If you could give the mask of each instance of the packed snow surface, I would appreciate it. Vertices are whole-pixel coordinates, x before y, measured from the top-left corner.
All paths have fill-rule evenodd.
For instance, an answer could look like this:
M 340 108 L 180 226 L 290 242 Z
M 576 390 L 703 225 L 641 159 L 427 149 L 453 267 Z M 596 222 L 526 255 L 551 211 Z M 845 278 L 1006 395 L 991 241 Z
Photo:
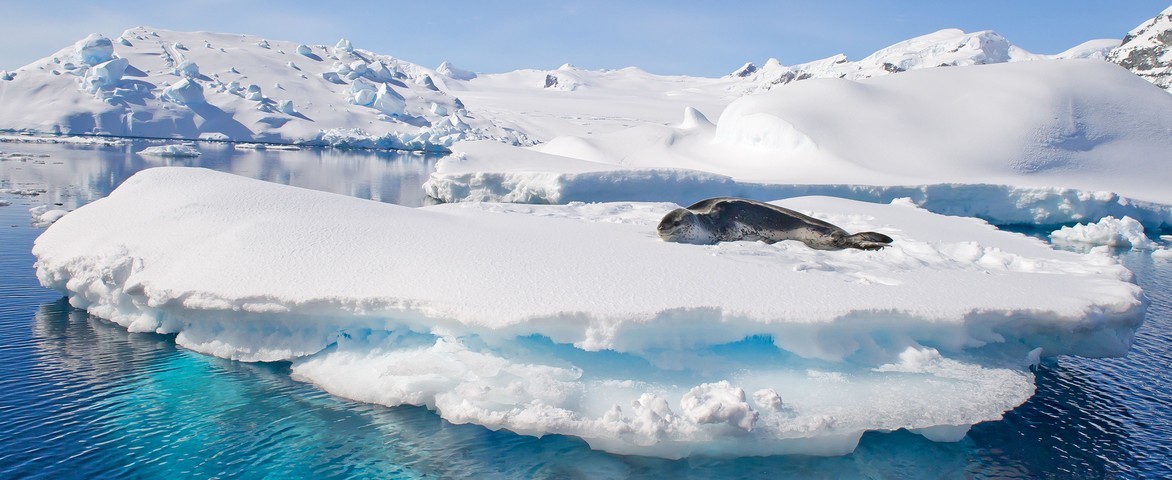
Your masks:
M 1033 395 L 1033 376 L 1026 367 L 1043 355 L 1113 356 L 1125 353 L 1146 309 L 1145 298 L 1126 270 L 1107 255 L 1056 251 L 1036 239 L 997 230 L 981 220 L 932 214 L 904 200 L 879 205 L 825 197 L 794 198 L 778 203 L 850 229 L 889 234 L 895 242 L 883 251 L 816 251 L 794 241 L 774 244 L 734 242 L 703 246 L 661 242 L 654 226 L 676 204 L 629 202 L 548 206 L 467 202 L 414 209 L 258 181 L 202 169 L 161 167 L 139 172 L 108 196 L 63 216 L 35 241 L 37 275 L 43 285 L 69 294 L 71 304 L 136 331 L 176 333 L 176 342 L 199 352 L 248 361 L 290 360 L 294 376 L 344 397 L 388 405 L 425 405 L 453 423 L 473 423 L 532 435 L 575 434 L 601 450 L 676 458 L 692 454 L 755 455 L 781 453 L 840 454 L 852 451 L 863 431 L 909 429 L 937 441 L 959 440 L 975 422 L 994 420 Z

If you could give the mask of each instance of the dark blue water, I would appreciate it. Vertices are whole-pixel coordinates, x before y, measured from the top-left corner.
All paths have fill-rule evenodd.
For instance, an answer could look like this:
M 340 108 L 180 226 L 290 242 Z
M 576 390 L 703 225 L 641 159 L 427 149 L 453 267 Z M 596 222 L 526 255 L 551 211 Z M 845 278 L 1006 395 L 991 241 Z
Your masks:
M 591 451 L 580 439 L 554 435 L 539 439 L 446 422 L 422 408 L 372 406 L 336 398 L 290 379 L 287 364 L 248 364 L 212 358 L 176 348 L 170 336 L 133 333 L 72 308 L 55 293 L 41 288 L 34 277 L 30 247 L 40 230 L 30 226 L 28 208 L 58 202 L 69 209 L 102 196 L 136 170 L 168 162 L 135 156 L 142 145 L 102 148 L 0 144 L 0 188 L 25 192 L 0 196 L 0 249 L 0 478 L 914 478 L 1171 478 L 1172 466 L 1172 263 L 1134 252 L 1120 255 L 1152 300 L 1147 320 L 1127 358 L 1095 360 L 1063 357 L 1046 363 L 1038 370 L 1036 396 L 1000 421 L 976 425 L 961 443 L 934 443 L 908 432 L 866 434 L 855 453 L 841 457 L 692 458 L 678 461 L 618 456 Z M 169 162 L 204 166 L 259 178 L 410 205 L 424 203 L 419 185 L 435 161 L 421 156 L 339 151 L 245 152 L 205 145 L 203 158 Z

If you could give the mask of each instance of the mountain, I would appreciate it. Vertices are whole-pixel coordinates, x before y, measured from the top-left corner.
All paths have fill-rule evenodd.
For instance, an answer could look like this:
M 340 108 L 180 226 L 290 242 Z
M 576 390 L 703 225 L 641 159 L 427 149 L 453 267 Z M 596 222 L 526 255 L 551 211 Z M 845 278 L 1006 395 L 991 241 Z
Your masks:
M 445 74 L 396 58 L 354 48 L 345 38 L 332 47 L 267 40 L 256 36 L 201 32 L 173 32 L 138 26 L 113 39 L 95 34 L 32 64 L 4 74 L 0 86 L 0 128 L 51 133 L 246 141 L 427 150 L 442 149 L 459 139 L 493 139 L 520 144 L 532 143 L 520 133 L 506 130 L 466 109 L 458 98 L 444 91 Z M 448 65 L 444 65 L 444 72 L 461 72 Z
M 1110 52 L 1108 60 L 1118 64 L 1167 91 L 1172 92 L 1172 6 L 1152 19 L 1137 27 L 1128 33 L 1119 47 Z
M 651 74 L 636 68 L 585 70 L 567 64 L 552 70 L 533 69 L 493 74 L 471 72 L 445 62 L 433 70 L 395 57 L 357 48 L 344 38 L 334 45 L 308 45 L 244 35 L 202 32 L 174 32 L 137 26 L 113 39 L 94 34 L 45 58 L 10 72 L 0 70 L 0 130 L 45 133 L 260 142 L 444 151 L 460 140 L 490 140 L 521 146 L 543 143 L 559 137 L 607 134 L 635 127 L 674 125 L 686 110 L 714 120 L 733 100 L 807 78 L 841 78 L 857 80 L 919 69 L 1052 59 L 1101 58 L 1124 51 L 1115 40 L 1093 40 L 1056 55 L 1042 55 L 1024 51 L 993 31 L 965 32 L 951 28 L 897 43 L 855 62 L 841 55 L 789 67 L 772 58 L 761 67 L 749 63 L 731 75 L 715 78 Z M 1149 29 L 1129 35 L 1129 42 L 1158 41 L 1160 35 Z M 1123 56 L 1145 66 L 1139 59 L 1160 56 L 1148 47 Z
M 745 78 L 746 82 L 737 88 L 746 93 L 755 93 L 768 90 L 776 86 L 811 78 L 841 78 L 857 80 L 925 68 L 977 65 L 1047 59 L 1104 58 L 1109 51 L 1120 45 L 1117 40 L 1092 40 L 1056 55 L 1034 54 L 1014 45 L 1001 35 L 989 30 L 967 33 L 957 29 L 945 29 L 888 46 L 858 61 L 850 61 L 842 54 L 811 62 L 786 67 L 775 59 L 769 59 L 761 68 L 749 63 L 734 72 L 729 76 Z

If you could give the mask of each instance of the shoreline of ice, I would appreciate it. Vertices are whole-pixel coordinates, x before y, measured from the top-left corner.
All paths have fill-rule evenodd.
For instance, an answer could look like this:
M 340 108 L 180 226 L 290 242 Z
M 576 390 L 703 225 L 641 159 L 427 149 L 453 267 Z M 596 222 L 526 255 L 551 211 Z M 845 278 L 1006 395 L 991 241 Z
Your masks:
M 609 452 L 678 458 L 689 455 L 845 454 L 865 431 L 907 428 L 934 440 L 957 441 L 972 423 L 993 420 L 1028 399 L 1034 388 L 1029 366 L 1041 355 L 1115 356 L 1125 354 L 1147 304 L 1128 271 L 1107 256 L 1055 251 L 1039 240 L 997 230 L 981 220 L 933 215 L 903 200 L 884 205 L 821 197 L 795 198 L 782 203 L 854 230 L 878 230 L 896 238 L 893 246 L 881 252 L 811 250 L 800 244 L 725 243 L 709 247 L 662 243 L 653 226 L 675 204 L 628 202 L 552 206 L 467 203 L 412 209 L 257 181 L 200 169 L 165 167 L 141 171 L 112 193 L 59 219 L 34 245 L 40 282 L 70 296 L 70 304 L 135 331 L 174 333 L 178 344 L 202 353 L 247 361 L 291 360 L 294 376 L 342 397 L 387 405 L 425 405 L 452 422 L 504 428 L 526 435 L 569 434 Z

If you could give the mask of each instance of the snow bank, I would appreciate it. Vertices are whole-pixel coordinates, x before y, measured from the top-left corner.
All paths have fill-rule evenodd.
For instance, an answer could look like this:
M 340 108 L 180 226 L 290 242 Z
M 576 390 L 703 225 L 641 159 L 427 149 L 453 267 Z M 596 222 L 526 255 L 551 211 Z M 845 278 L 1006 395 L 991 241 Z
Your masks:
M 1103 245 L 1113 247 L 1144 249 L 1152 250 L 1156 248 L 1157 244 L 1146 236 L 1142 223 L 1132 218 L 1125 216 L 1120 219 L 1107 215 L 1096 223 L 1063 227 L 1051 233 L 1052 242 L 1077 243 L 1093 245 Z
M 980 220 L 934 215 L 903 201 L 883 205 L 820 197 L 792 199 L 781 204 L 851 229 L 881 231 L 896 240 L 881 252 L 813 250 L 793 241 L 776 244 L 737 242 L 706 246 L 663 243 L 653 227 L 676 204 L 631 202 L 556 206 L 467 203 L 412 209 L 290 187 L 200 169 L 154 168 L 138 173 L 109 195 L 63 217 L 36 240 L 33 251 L 41 284 L 68 294 L 72 305 L 136 331 L 176 332 L 176 343 L 200 352 L 248 361 L 291 360 L 293 375 L 344 397 L 389 405 L 425 405 L 454 423 L 472 423 L 534 435 L 555 433 L 581 436 L 596 449 L 676 458 L 686 455 L 840 454 L 852 451 L 863 431 L 908 428 L 939 440 L 955 440 L 973 423 L 995 419 L 1033 395 L 1032 375 L 1026 366 L 1039 347 L 1047 355 L 1117 356 L 1126 352 L 1147 307 L 1142 292 L 1112 257 L 1055 251 L 1039 240 L 998 231 Z

